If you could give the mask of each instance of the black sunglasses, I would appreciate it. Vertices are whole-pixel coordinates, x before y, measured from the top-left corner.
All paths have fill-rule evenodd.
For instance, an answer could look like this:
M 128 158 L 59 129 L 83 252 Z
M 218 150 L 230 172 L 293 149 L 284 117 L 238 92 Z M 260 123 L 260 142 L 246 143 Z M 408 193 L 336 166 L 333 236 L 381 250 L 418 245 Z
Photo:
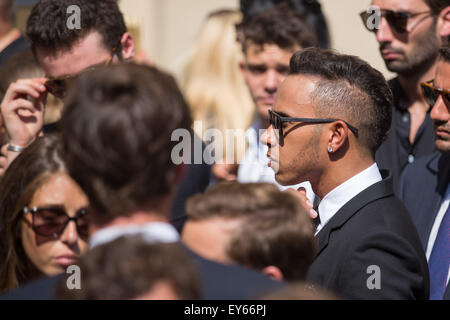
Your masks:
M 87 209 L 83 208 L 78 211 L 74 217 L 69 217 L 65 209 L 57 206 L 55 207 L 50 206 L 48 207 L 35 207 L 31 208 L 25 207 L 22 209 L 24 214 L 28 212 L 32 213 L 32 228 L 35 233 L 41 236 L 46 237 L 58 238 L 64 231 L 68 223 L 71 221 L 75 222 L 78 234 L 82 239 L 87 240 L 89 236 L 88 230 L 89 222 L 87 216 Z
M 53 78 L 46 81 L 44 85 L 46 88 L 46 90 L 56 97 L 62 99 L 64 99 L 66 95 L 68 89 L 73 83 L 77 78 L 80 75 L 78 74 L 74 75 L 68 75 L 63 77 L 57 78 Z M 102 66 L 106 67 L 112 63 L 113 59 L 116 54 L 116 48 L 113 48 L 111 52 L 111 56 L 108 60 L 103 63 L 98 64 L 87 68 L 80 73 L 87 72 L 91 70 L 94 70 Z
M 346 121 L 338 119 L 332 119 L 310 118 L 302 118 L 284 117 L 275 112 L 276 111 L 269 110 L 269 121 L 273 128 L 279 130 L 280 134 L 280 138 L 284 136 L 283 131 L 283 125 L 281 124 L 288 122 L 288 123 L 293 122 L 300 122 L 316 124 L 326 123 L 330 123 L 338 121 L 343 121 L 352 132 L 357 136 L 358 134 L 358 129 L 355 127 L 347 123 Z
M 450 106 L 450 90 L 447 90 L 434 87 L 432 84 L 433 81 L 431 81 L 427 82 L 421 83 L 421 86 L 423 94 L 428 104 L 432 107 L 435 105 L 438 98 L 441 95 L 448 106 Z
M 411 13 L 399 11 L 395 11 L 383 9 L 379 12 L 381 12 L 381 17 L 384 17 L 395 32 L 400 34 L 403 33 L 410 32 L 411 30 L 408 31 L 407 27 L 408 25 L 408 21 L 410 18 L 424 14 L 430 14 L 418 21 L 416 25 L 417 25 L 422 21 L 427 18 L 433 15 L 432 11 L 427 11 L 415 13 Z M 369 18 L 373 17 L 373 13 L 368 13 L 366 10 L 360 13 L 364 25 L 368 30 L 372 32 L 376 32 L 378 28 L 372 28 L 369 24 Z

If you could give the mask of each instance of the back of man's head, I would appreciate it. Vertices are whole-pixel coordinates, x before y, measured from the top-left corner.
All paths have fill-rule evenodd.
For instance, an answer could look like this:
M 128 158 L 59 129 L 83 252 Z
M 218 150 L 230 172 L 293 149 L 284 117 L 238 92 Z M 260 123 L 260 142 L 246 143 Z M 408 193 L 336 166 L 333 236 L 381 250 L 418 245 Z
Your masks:
M 152 67 L 132 64 L 122 64 L 94 70 L 81 75 L 67 98 L 61 124 L 68 170 L 73 177 L 88 195 L 91 206 L 106 219 L 111 219 L 116 216 L 127 215 L 139 210 L 152 208 L 159 203 L 160 199 L 170 195 L 173 190 L 176 177 L 175 166 L 171 158 L 171 151 L 177 142 L 171 141 L 172 132 L 180 127 L 190 131 L 191 121 L 189 109 L 173 77 Z
M 252 183 L 248 184 L 230 183 L 224 183 L 212 187 L 203 194 L 195 196 L 188 200 L 186 207 L 189 222 L 199 222 L 211 219 L 222 219 L 222 221 L 234 221 L 228 240 L 222 249 L 229 261 L 265 272 L 266 267 L 275 267 L 279 269 L 283 278 L 289 281 L 299 281 L 305 279 L 307 271 L 315 256 L 315 241 L 312 223 L 308 215 L 302 208 L 298 200 L 290 194 L 281 192 L 275 185 L 266 183 Z M 184 231 L 188 231 L 187 224 Z M 220 224 L 215 225 L 221 229 Z
M 243 25 L 244 42 L 243 45 L 244 54 L 250 45 L 264 46 L 266 44 L 275 45 L 282 49 L 287 49 L 304 48 L 313 46 L 317 46 L 317 39 L 313 29 L 306 21 L 303 16 L 292 10 L 287 4 L 282 3 L 261 13 L 252 19 L 247 23 Z
M 40 0 L 33 8 L 27 22 L 26 34 L 31 44 L 34 53 L 37 48 L 55 53 L 59 51 L 71 49 L 76 43 L 92 32 L 97 32 L 102 36 L 104 48 L 111 51 L 114 47 L 119 55 L 121 51 L 119 47 L 122 35 L 127 31 L 123 16 L 119 8 L 116 0 Z M 69 29 L 69 23 L 71 18 L 79 18 L 80 24 L 78 29 L 75 25 Z M 70 11 L 73 8 L 79 8 L 80 12 L 74 11 Z M 79 17 L 75 16 L 79 13 Z
M 358 139 L 359 145 L 368 150 L 373 156 L 380 145 L 387 137 L 391 125 L 393 96 L 390 88 L 382 74 L 373 68 L 369 64 L 355 56 L 339 54 L 331 50 L 315 48 L 309 48 L 295 53 L 292 57 L 290 63 L 290 75 L 300 75 L 318 77 L 319 81 L 313 93 L 312 98 L 317 116 L 323 118 L 339 118 L 346 121 L 358 129 Z
M 140 235 L 120 238 L 92 249 L 78 263 L 81 274 L 81 288 L 74 290 L 67 289 L 67 279 L 63 275 L 56 289 L 55 298 L 67 300 L 92 300 L 115 299 L 160 300 L 168 300 L 181 299 L 192 300 L 201 298 L 199 275 L 193 263 L 179 244 L 175 243 L 147 243 Z

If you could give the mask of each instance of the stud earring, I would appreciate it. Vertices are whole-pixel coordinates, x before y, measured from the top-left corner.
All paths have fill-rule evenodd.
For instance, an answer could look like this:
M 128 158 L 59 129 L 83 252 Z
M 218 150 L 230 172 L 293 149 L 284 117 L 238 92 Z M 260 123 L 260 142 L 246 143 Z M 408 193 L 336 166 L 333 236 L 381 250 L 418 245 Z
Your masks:
M 328 148 L 328 152 L 331 153 L 333 152 L 333 149 L 330 145 Z

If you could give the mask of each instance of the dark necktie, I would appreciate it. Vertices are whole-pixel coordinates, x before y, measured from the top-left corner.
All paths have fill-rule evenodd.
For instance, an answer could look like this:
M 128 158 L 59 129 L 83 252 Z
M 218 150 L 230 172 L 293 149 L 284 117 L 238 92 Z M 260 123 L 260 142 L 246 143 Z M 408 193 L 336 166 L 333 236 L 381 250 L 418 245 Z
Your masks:
M 315 225 L 315 230 L 317 230 L 317 228 L 321 221 L 320 222 L 320 218 L 318 208 L 318 204 L 313 208 L 317 213 L 317 217 L 313 219 L 314 227 Z
M 429 260 L 430 284 L 430 300 L 440 300 L 442 299 L 446 288 L 450 261 L 450 205 L 445 213 L 438 232 Z

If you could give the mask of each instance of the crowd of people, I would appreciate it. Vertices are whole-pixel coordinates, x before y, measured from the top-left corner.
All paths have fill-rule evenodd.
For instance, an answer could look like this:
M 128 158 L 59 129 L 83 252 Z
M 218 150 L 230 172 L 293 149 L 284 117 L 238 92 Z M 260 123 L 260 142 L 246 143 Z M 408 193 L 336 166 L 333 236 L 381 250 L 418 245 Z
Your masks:
M 379 23 L 374 29 L 367 8 L 361 8 L 362 27 L 374 33 L 387 68 L 398 75 L 390 81 L 361 58 L 331 50 L 327 23 L 317 0 L 240 0 L 241 11 L 220 10 L 210 14 L 179 80 L 154 65 L 133 62 L 136 47 L 116 0 L 38 0 L 28 17 L 25 35 L 21 35 L 11 21 L 12 0 L 0 0 L 0 86 L 1 103 L 0 210 L 0 299 L 189 299 L 382 299 L 435 300 L 450 299 L 450 0 L 372 0 L 379 9 Z M 245 148 L 227 145 L 204 134 L 209 130 L 225 133 L 229 129 L 247 130 Z M 66 24 L 68 6 L 80 6 L 82 28 L 71 30 Z M 189 132 L 188 147 L 183 149 L 182 162 L 174 160 L 174 150 L 179 150 L 176 132 Z M 216 147 L 215 163 L 190 161 Z M 70 270 L 80 270 L 75 284 Z M 197 131 L 196 122 L 204 125 Z

